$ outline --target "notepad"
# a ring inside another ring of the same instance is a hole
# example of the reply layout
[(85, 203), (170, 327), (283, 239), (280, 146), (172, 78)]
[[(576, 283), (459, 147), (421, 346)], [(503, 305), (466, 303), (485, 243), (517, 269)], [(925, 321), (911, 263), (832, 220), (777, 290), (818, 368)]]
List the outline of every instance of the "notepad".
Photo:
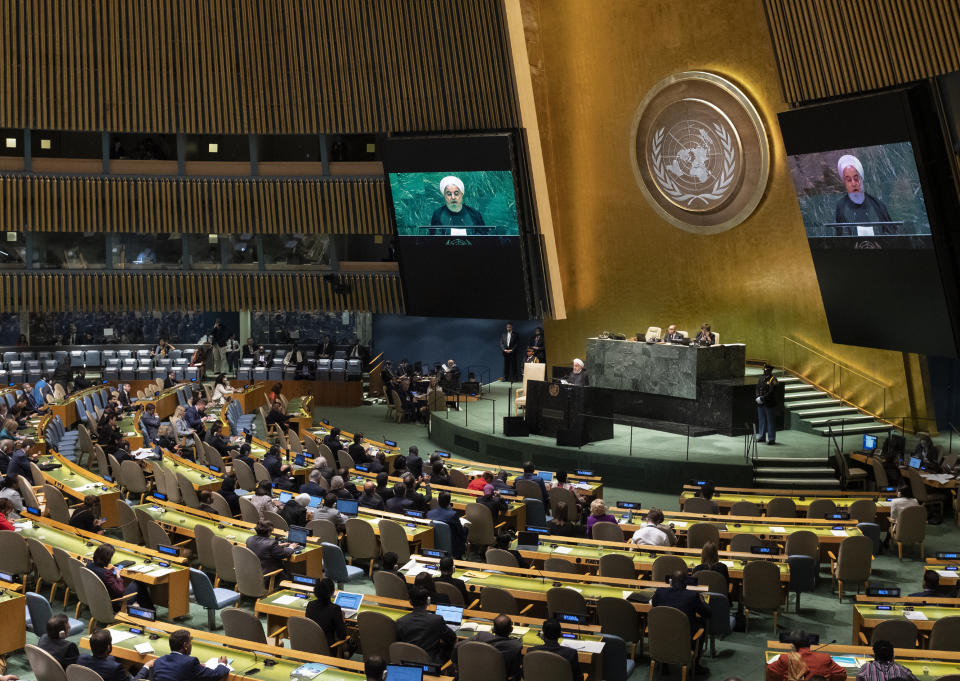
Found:
[(840, 530), (832, 529), (831, 532), (833, 536), (844, 537), (848, 536), (847, 535), (847, 531), (845, 530)]
[(111, 630), (111, 640), (113, 644), (118, 643), (131, 638), (133, 638), (138, 635), (129, 631), (117, 630), (113, 629), (115, 630)]
[(941, 577), (954, 578), (958, 576), (958, 571), (940, 570), (935, 570)]
[(168, 574), (174, 572), (174, 569), (170, 568), (158, 568), (160, 569), (155, 569), (145, 573), (150, 576), (156, 577), (160, 577)]
[(599, 653), (603, 651), (604, 643), (600, 641), (590, 641), (578, 639), (567, 639), (565, 638), (560, 640), (560, 645), (566, 647), (581, 651), (592, 653)]
[(133, 648), (142, 655), (145, 655), (154, 652), (154, 648), (152, 646), (150, 642), (146, 642), (138, 644)]
[(215, 669), (222, 664), (232, 671), (234, 669), (231, 665), (233, 658), (229, 658), (226, 664), (220, 662), (218, 657), (210, 657), (205, 664), (206, 667), (210, 669)]
[(531, 627), (514, 626), (511, 633), (519, 636), (523, 636), (531, 631)]
[(776, 526), (772, 526), (768, 529), (771, 533), (782, 534), (786, 534), (786, 530), (784, 527)]
[(912, 611), (903, 611), (904, 617), (909, 620), (924, 621), (928, 620), (928, 618), (923, 612), (914, 610)]
[(572, 548), (568, 546), (557, 546), (553, 551), (554, 553), (563, 554), (568, 554), (572, 552)]
[(301, 599), (296, 596), (289, 595), (285, 595), (277, 598), (273, 601), (274, 604), (281, 605), (289, 605), (294, 603)]

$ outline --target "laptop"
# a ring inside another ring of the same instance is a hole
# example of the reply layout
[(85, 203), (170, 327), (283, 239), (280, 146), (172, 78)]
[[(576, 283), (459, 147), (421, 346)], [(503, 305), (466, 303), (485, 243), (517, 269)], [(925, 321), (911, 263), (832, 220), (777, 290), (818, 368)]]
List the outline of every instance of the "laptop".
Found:
[(517, 533), (518, 541), (518, 548), (529, 549), (535, 549), (539, 546), (540, 534), (534, 531), (520, 531)]
[(450, 605), (436, 605), (436, 614), (441, 615), (450, 630), (456, 631), (461, 628), (463, 608)]
[(317, 508), (321, 506), (324, 500), (320, 497), (315, 496), (311, 496), (308, 506), (312, 508)]
[(338, 499), (337, 504), (337, 510), (344, 515), (350, 517), (354, 517), (358, 516), (359, 504), (357, 500), (352, 500)]
[(284, 491), (279, 493), (279, 501), (281, 504), (285, 504), (293, 498), (293, 494), (290, 492)]
[(334, 603), (341, 607), (345, 618), (353, 618), (360, 608), (364, 595), (360, 593), (338, 591), (334, 599)]
[(864, 434), (863, 437), (862, 449), (866, 452), (872, 452), (877, 449), (878, 444), (878, 440), (877, 436)]
[(288, 530), (287, 537), (287, 541), (298, 545), (302, 547), (307, 544), (308, 531), (306, 527), (291, 525)]
[(423, 668), (420, 666), (392, 665), (387, 665), (386, 670), (386, 681), (422, 681), (423, 677)]
[(920, 457), (911, 457), (909, 461), (909, 467), (916, 470), (920, 469), (922, 461)]
[(553, 478), (553, 472), (545, 471), (539, 471), (537, 474), (544, 483), (548, 483), (552, 482)]
[(305, 457), (303, 453), (298, 453), (294, 460), (294, 464), (299, 467), (305, 466)]

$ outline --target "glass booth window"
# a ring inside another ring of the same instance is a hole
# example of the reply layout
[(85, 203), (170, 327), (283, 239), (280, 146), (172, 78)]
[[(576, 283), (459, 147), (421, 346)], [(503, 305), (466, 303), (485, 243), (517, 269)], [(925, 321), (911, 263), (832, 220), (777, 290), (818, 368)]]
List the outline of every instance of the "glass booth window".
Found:
[(183, 245), (181, 235), (177, 233), (163, 233), (161, 234), (114, 234), (112, 247), (113, 255), (112, 261), (114, 269), (178, 269), (182, 267)]
[(7, 269), (23, 269), (26, 261), (27, 253), (25, 236), (22, 233), (11, 231), (0, 232), (0, 267)]
[(83, 233), (37, 233), (32, 236), (31, 257), (32, 269), (104, 269), (106, 265), (106, 233), (85, 232)]
[(224, 266), (221, 250), (222, 242), (229, 242), (229, 236), (216, 234), (192, 234), (187, 236), (187, 245), (189, 256), (189, 269), (199, 269), (203, 270), (220, 269)]
[(307, 234), (287, 233), (289, 234), (262, 235), (261, 240), (263, 252), (262, 256), (266, 269), (327, 268), (331, 266), (332, 252), (330, 237), (325, 234)]
[(220, 235), (219, 240), (222, 244), (226, 267), (230, 269), (257, 269), (259, 264), (258, 252), (256, 238), (252, 233), (242, 233), (234, 235)]

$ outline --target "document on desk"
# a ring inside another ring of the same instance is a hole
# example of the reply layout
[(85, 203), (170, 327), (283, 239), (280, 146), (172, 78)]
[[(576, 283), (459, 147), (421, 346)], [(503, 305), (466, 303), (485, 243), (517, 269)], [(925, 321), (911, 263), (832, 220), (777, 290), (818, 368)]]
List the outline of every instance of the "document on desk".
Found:
[(132, 638), (138, 635), (132, 632), (114, 629), (110, 630), (111, 636), (111, 643), (117, 643)]
[(274, 599), (273, 604), (280, 605), (289, 605), (294, 603), (301, 599), (296, 596), (290, 595), (285, 595)]
[(210, 657), (205, 664), (206, 667), (210, 669), (215, 669), (222, 664), (228, 668), (231, 672), (233, 669), (231, 663), (233, 662), (233, 658), (228, 658), (227, 664), (221, 663), (217, 657)]
[(769, 532), (775, 534), (786, 534), (786, 528), (778, 526), (769, 526)]
[(946, 484), (954, 480), (954, 475), (946, 473), (939, 474), (921, 473), (921, 475), (924, 479), (942, 484)]
[(848, 536), (847, 532), (848, 531), (840, 529), (842, 530), (833, 529), (831, 532), (833, 536), (841, 537), (845, 537)]
[(957, 578), (960, 574), (958, 571), (952, 571), (943, 569), (939, 569), (934, 571), (942, 577), (949, 578)]
[(154, 649), (150, 642), (145, 642), (139, 644), (135, 646), (135, 650), (142, 655), (145, 655), (154, 652)]
[(174, 572), (174, 568), (158, 568), (145, 573), (149, 576), (156, 577), (161, 577), (173, 572)]
[(558, 546), (552, 550), (554, 553), (563, 554), (569, 554), (572, 552), (572, 548), (568, 546)]
[(905, 610), (903, 613), (904, 617), (909, 620), (922, 621), (928, 620), (928, 618), (923, 612), (914, 610), (910, 611)]
[(580, 651), (597, 654), (602, 652), (604, 645), (603, 641), (592, 641), (576, 639), (567, 639), (565, 638), (560, 640), (560, 645)]

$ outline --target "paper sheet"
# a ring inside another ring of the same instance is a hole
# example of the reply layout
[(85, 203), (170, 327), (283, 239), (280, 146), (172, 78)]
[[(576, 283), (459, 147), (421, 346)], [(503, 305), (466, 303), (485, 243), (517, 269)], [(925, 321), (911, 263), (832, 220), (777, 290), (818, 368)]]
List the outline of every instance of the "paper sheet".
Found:
[[(215, 669), (222, 664), (217, 657), (211, 657), (205, 664), (206, 667), (210, 669)], [(232, 672), (233, 668), (230, 663), (234, 660), (228, 657), (228, 661), (226, 665)]]
[(152, 646), (150, 642), (145, 642), (139, 644), (135, 646), (135, 650), (142, 655), (148, 654), (154, 652), (154, 648)]
[(844, 537), (848, 536), (846, 530), (831, 530), (831, 532), (833, 536)]
[(572, 552), (572, 548), (568, 546), (557, 546), (553, 551), (554, 553), (563, 554), (569, 554)]
[(464, 573), (463, 578), (466, 579), (470, 578), (477, 579), (487, 579), (490, 575), (489, 573), (473, 571), (468, 572)]
[(956, 578), (959, 576), (958, 571), (952, 571), (939, 569), (935, 571), (942, 577), (951, 578)]
[(923, 612), (914, 610), (915, 611), (903, 611), (904, 617), (909, 620), (922, 621), (928, 620), (928, 618)]
[(769, 531), (769, 532), (777, 534), (786, 534), (786, 530), (784, 527), (776, 526), (770, 526)]
[(137, 634), (127, 631), (113, 629), (110, 630), (112, 643), (117, 643), (137, 636)]
[(295, 596), (289, 595), (285, 595), (274, 599), (273, 603), (279, 605), (289, 605), (294, 603), (301, 599)]
[(564, 639), (566, 638), (560, 640), (560, 645), (580, 651), (592, 653), (599, 653), (603, 651), (604, 643), (600, 641), (590, 641), (575, 639)]
[(170, 573), (174, 572), (174, 569), (170, 568), (159, 568), (150, 571), (146, 573), (150, 576), (156, 577), (160, 577)]

